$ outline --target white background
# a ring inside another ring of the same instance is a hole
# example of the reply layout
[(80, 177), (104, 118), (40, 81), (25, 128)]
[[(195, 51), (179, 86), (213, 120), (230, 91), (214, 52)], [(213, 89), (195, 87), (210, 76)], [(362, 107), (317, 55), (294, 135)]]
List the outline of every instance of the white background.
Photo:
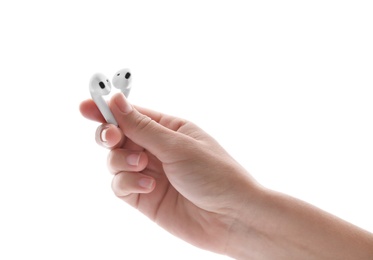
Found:
[(79, 103), (89, 97), (88, 82), (92, 73), (101, 72), (111, 77), (119, 68), (130, 67), (133, 75), (132, 103), (189, 119), (198, 124), (218, 140), (263, 185), (302, 199), (363, 228), (373, 232), (373, 191), (372, 187), (373, 159), (373, 76), (373, 6), (371, 1), (114, 1), (13, 1), (1, 0), (0, 5), (1, 140), (0, 187), (0, 259), (228, 259), (196, 248), (170, 235), (114, 196), (110, 188), (111, 177), (106, 168), (106, 150), (97, 146), (93, 135), (98, 124), (84, 119), (78, 111)]

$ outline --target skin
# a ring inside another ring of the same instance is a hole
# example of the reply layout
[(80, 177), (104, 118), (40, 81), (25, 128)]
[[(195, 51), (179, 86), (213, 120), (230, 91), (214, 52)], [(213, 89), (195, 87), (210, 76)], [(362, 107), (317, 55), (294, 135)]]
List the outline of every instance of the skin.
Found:
[(108, 157), (108, 168), (113, 175), (112, 188), (116, 196), (137, 209), (169, 232), (198, 247), (238, 259), (373, 259), (373, 235), (334, 216), (302, 201), (263, 187), (210, 136), (191, 122), (147, 109), (130, 105), (121, 93), (113, 96), (109, 104), (111, 110), (120, 127), (107, 124), (93, 101), (89, 100), (83, 101), (80, 106), (81, 113), (84, 117), (101, 123), (96, 132), (96, 142), (110, 150)]

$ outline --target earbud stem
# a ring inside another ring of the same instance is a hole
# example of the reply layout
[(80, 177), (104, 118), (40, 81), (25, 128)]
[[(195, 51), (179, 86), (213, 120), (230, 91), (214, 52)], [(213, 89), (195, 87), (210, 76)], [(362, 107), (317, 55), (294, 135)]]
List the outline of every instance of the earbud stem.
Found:
[(100, 111), (103, 116), (107, 122), (107, 123), (112, 124), (118, 126), (118, 124), (113, 115), (106, 102), (102, 97), (103, 96), (96, 96), (92, 95), (92, 98), (96, 104)]
[(128, 89), (122, 90), (122, 92), (125, 96), (127, 99), (129, 95), (131, 89), (130, 88), (126, 88)]

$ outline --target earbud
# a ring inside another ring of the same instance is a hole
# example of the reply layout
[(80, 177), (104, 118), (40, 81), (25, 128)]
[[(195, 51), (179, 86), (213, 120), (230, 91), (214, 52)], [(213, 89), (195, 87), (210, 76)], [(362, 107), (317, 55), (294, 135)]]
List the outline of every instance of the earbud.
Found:
[(104, 95), (108, 95), (110, 93), (111, 89), (111, 85), (109, 80), (104, 75), (100, 73), (97, 73), (92, 76), (89, 84), (89, 88), (93, 101), (95, 102), (101, 113), (107, 122), (108, 123), (118, 126), (118, 125), (106, 102), (103, 97)]
[(131, 88), (132, 75), (129, 69), (125, 68), (118, 71), (115, 74), (112, 81), (114, 86), (115, 87), (121, 90), (127, 99), (128, 98)]

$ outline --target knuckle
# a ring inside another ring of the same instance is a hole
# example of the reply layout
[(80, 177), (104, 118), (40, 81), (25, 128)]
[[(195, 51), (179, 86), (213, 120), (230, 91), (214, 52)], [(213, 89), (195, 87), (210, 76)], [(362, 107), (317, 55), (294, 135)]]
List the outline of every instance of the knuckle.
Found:
[(112, 174), (116, 174), (119, 173), (120, 169), (118, 166), (119, 163), (121, 158), (119, 158), (120, 156), (120, 154), (118, 149), (114, 149), (109, 152), (107, 158), (107, 166), (109, 170)]
[(124, 186), (125, 186), (125, 182), (122, 180), (123, 178), (122, 174), (119, 174), (115, 175), (112, 181), (111, 186), (111, 187), (113, 191), (114, 195), (120, 198), (124, 196), (128, 195), (125, 190), (126, 190)]
[(141, 116), (136, 122), (136, 123), (135, 127), (136, 131), (142, 131), (149, 128), (154, 122), (153, 121), (150, 117), (146, 116)]

